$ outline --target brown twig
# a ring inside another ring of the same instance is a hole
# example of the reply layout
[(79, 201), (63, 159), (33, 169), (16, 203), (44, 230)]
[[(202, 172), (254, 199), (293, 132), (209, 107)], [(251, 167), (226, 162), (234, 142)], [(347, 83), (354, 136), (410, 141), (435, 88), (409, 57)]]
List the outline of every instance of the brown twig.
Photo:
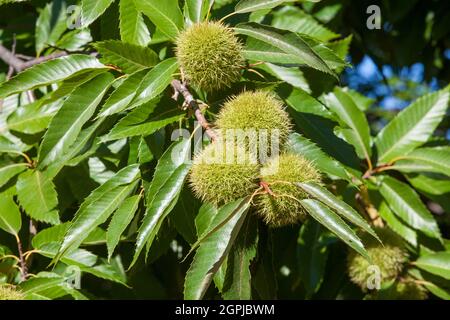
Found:
[[(28, 252), (33, 252), (31, 244), (33, 239), (36, 235), (38, 231), (38, 226), (36, 221), (32, 219), (30, 219), (29, 226), (29, 243)], [(28, 256), (25, 252), (24, 257), (25, 255), (25, 263), (27, 270), (29, 269), (33, 261), (33, 257), (30, 253)]]
[(32, 103), (36, 101), (36, 98), (34, 92), (32, 90), (28, 90), (27, 92), (26, 90), (27, 97), (29, 102)]
[(22, 70), (24, 70), (38, 64), (51, 60), (61, 57), (66, 56), (70, 53), (63, 51), (61, 52), (56, 52), (49, 55), (40, 57), (26, 62), (23, 62), (22, 66)]
[(16, 57), (26, 61), (29, 61), (35, 59), (35, 57), (30, 56), (18, 53), (16, 53)]
[(0, 58), (17, 72), (20, 72), (35, 65), (57, 58), (68, 55), (69, 53), (65, 51), (57, 52), (53, 53), (49, 55), (36, 58), (32, 59), (33, 60), (24, 61), (17, 56), (14, 52), (7, 49), (7, 48), (0, 44)]
[(18, 58), (9, 50), (2, 45), (0, 43), (0, 59), (1, 59), (10, 66), (12, 66), (16, 71), (21, 69), (23, 62), (22, 60)]
[(392, 165), (393, 164), (385, 164), (378, 166), (372, 169), (368, 169), (364, 174), (362, 178), (364, 179), (368, 179), (373, 175), (378, 173), (381, 172), (391, 169)]
[(260, 181), (260, 183), (259, 183), (261, 187), (265, 190), (265, 192), (272, 196), (276, 196), (275, 195), (272, 190), (271, 190), (269, 185), (268, 183), (264, 181)]
[[(8, 72), (6, 76), (6, 80), (9, 80), (12, 76), (14, 72), (14, 67), (10, 65), (9, 68)], [(11, 52), (14, 56), (16, 52), (16, 36), (14, 33), (13, 38), (13, 42)]]
[(175, 91), (173, 98), (176, 100), (179, 94), (183, 96), (185, 103), (190, 109), (194, 111), (194, 115), (199, 123), (205, 131), (209, 138), (213, 141), (217, 140), (217, 135), (215, 131), (214, 131), (209, 123), (204, 116), (197, 102), (186, 86), (179, 80), (174, 80), (170, 83)]
[(21, 277), (22, 281), (25, 281), (28, 275), (28, 268), (26, 262), (26, 260), (23, 253), (23, 248), (22, 243), (18, 235), (16, 235), (16, 238), (19, 255), (20, 269), (21, 273)]
[(359, 200), (363, 208), (367, 214), (372, 224), (377, 227), (381, 227), (385, 226), (383, 221), (379, 215), (378, 211), (372, 203), (366, 186), (361, 186), (360, 191), (357, 195), (357, 200)]

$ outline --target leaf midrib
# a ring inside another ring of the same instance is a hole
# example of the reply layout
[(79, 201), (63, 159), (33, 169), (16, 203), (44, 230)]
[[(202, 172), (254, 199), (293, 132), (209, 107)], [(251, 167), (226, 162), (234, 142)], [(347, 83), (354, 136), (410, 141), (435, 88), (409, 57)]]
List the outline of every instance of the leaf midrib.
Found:
[[(411, 132), (413, 132), (418, 126), (422, 126), (423, 122), (429, 121), (428, 116), (429, 114), (434, 112), (435, 107), (440, 104), (441, 99), (445, 99), (448, 100), (448, 93), (445, 93), (445, 94), (437, 99), (434, 104), (420, 119), (417, 123), (403, 134), (401, 138), (392, 144), (388, 149), (384, 151), (382, 155), (378, 158), (382, 161), (392, 152), (392, 150), (397, 148), (397, 145), (402, 144), (402, 142), (405, 138), (409, 136)], [(386, 131), (387, 129), (389, 127), (386, 127)], [(400, 118), (395, 118), (398, 119)]]
[(29, 165), (26, 163), (13, 163), (15, 164), (10, 164), (1, 168), (0, 169), (0, 174), (3, 171), (5, 171), (12, 168), (17, 167), (25, 166), (25, 167)]
[(123, 59), (132, 64), (136, 65), (142, 69), (144, 69), (150, 67), (150, 66), (142, 64), (140, 61), (133, 60), (129, 57), (122, 55), (121, 52), (114, 51), (110, 49), (105, 46), (103, 46), (103, 49), (113, 55)]
[[(110, 86), (108, 86), (102, 90), (96, 98), (79, 114), (77, 118), (70, 126), (63, 135), (60, 137), (58, 142), (48, 151), (46, 156), (42, 161), (42, 163), (47, 164), (49, 157), (55, 159), (55, 150), (61, 148), (62, 152), (61, 157), (65, 153), (70, 146), (69, 144), (65, 149), (64, 145), (67, 141), (68, 135), (72, 134), (73, 128), (79, 124), (83, 120), (84, 116), (92, 111), (91, 108), (99, 103), (103, 97), (104, 94)], [(76, 140), (76, 136), (74, 140), (74, 143)]]
[[(117, 200), (118, 199), (125, 193), (130, 192), (130, 186), (132, 186), (134, 182), (134, 181), (129, 184), (124, 186), (122, 186), (122, 190), (118, 193), (108, 205), (101, 210), (102, 214), (97, 216), (97, 218), (94, 222), (95, 225), (99, 219), (100, 220), (99, 218), (105, 219), (104, 214), (106, 212), (112, 207), (114, 207)], [(63, 245), (62, 244), (60, 251), (60, 252), (62, 256), (70, 247), (74, 242), (75, 242), (73, 234), (71, 238), (71, 240), (67, 242), (66, 244), (64, 240)], [(88, 211), (98, 199), (94, 202), (88, 205), (85, 209), (85, 211)], [(72, 223), (74, 224), (79, 219), (77, 219)], [(79, 235), (79, 232), (74, 235), (76, 236)], [(91, 228), (91, 225), (89, 225), (89, 228)], [(68, 233), (71, 230), (69, 229)]]
[[(430, 222), (433, 222), (426, 219), (427, 218), (422, 216), (422, 212), (417, 211), (412, 208), (407, 201), (406, 201), (392, 188), (387, 183), (383, 183), (383, 186), (388, 189), (388, 190), (396, 200), (403, 204), (403, 206), (407, 207), (409, 212), (416, 212), (417, 214), (427, 227), (428, 229), (430, 226)], [(417, 226), (413, 226), (414, 228), (418, 228)], [(436, 230), (430, 230), (434, 232)]]
[(10, 233), (14, 235), (17, 235), (17, 233), (11, 224), (9, 224), (7, 220), (3, 217), (5, 216), (0, 215), (0, 218), (7, 227), (8, 228)]
[[(145, 4), (152, 8), (157, 13), (158, 13), (168, 21), (169, 23), (170, 24), (175, 27), (176, 30), (179, 31), (179, 29), (177, 25), (164, 13), (156, 7), (150, 2), (146, 2)], [(163, 30), (159, 30), (163, 33), (170, 38), (172, 38), (172, 36), (168, 34)]]
[(10, 123), (12, 122), (8, 122), (8, 128), (11, 129), (24, 124), (38, 120), (44, 119), (50, 117), (52, 117), (52, 113), (56, 113), (57, 112), (53, 112), (49, 113), (42, 113), (38, 114), (33, 117), (29, 117), (29, 118), (26, 117), (22, 120), (17, 121)]
[[(258, 8), (263, 8), (268, 4), (272, 5), (273, 4), (280, 4), (283, 2), (279, 0), (275, 0), (271, 1), (270, 0), (265, 3), (258, 3), (252, 6), (246, 7), (242, 8), (244, 9), (236, 10), (235, 13), (237, 14), (254, 11), (259, 10), (261, 10)], [(239, 4), (238, 2), (237, 7)]]
[[(36, 182), (38, 187), (39, 195), (41, 199), (43, 204), (44, 204), (46, 211), (47, 212), (51, 211), (48, 206), (43, 193), (42, 190), (42, 186), (40, 177), (43, 176), (38, 172), (40, 171), (36, 171), (36, 176), (35, 174)], [(44, 185), (45, 183), (47, 181), (44, 181)]]
[(424, 162), (428, 164), (432, 164), (437, 166), (441, 166), (445, 168), (449, 169), (449, 173), (450, 171), (450, 164), (448, 165), (447, 166), (445, 162), (440, 162), (436, 161), (433, 159), (414, 155), (414, 156), (407, 155), (403, 157), (399, 160), (418, 160)]

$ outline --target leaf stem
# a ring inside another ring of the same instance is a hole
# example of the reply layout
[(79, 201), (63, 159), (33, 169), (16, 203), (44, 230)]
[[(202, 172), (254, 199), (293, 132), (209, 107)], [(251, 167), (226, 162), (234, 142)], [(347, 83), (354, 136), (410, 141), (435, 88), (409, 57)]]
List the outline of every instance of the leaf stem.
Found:
[(17, 256), (11, 255), (3, 255), (5, 256), (1, 256), (0, 259), (1, 260), (11, 258), (9, 259), (13, 259), (17, 261), (18, 262), (20, 262), (20, 260)]
[(225, 22), (223, 21), (230, 17), (239, 13), (239, 12), (234, 11), (234, 12), (231, 13), (223, 17), (218, 21), (221, 23)]

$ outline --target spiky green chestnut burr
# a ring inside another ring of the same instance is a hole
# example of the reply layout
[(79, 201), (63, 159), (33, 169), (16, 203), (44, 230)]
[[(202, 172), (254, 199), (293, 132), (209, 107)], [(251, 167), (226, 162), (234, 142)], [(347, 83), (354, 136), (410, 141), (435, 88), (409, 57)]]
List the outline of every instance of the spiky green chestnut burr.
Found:
[(304, 220), (307, 216), (306, 212), (298, 201), (309, 197), (306, 193), (291, 183), (298, 182), (313, 182), (320, 183), (321, 179), (320, 173), (317, 170), (310, 162), (300, 155), (283, 153), (278, 157), (271, 160), (264, 165), (261, 170), (261, 181), (267, 185), (270, 191), (258, 196), (256, 202), (257, 212), (269, 226), (278, 227), (296, 223)]
[(404, 278), (398, 279), (392, 284), (386, 288), (379, 291), (377, 290), (372, 291), (365, 296), (365, 300), (424, 300), (428, 298), (427, 290), (413, 278), (411, 276), (407, 276)]
[(282, 102), (272, 93), (264, 91), (256, 91), (254, 92), (248, 91), (242, 93), (225, 103), (216, 120), (216, 126), (226, 135), (226, 129), (239, 129), (243, 130), (254, 129), (257, 133), (261, 133), (263, 128), (267, 132), (269, 141), (273, 134), (278, 134), (280, 139), (279, 142), (281, 146), (286, 140), (291, 131), (292, 125), (288, 113), (284, 110)]
[(246, 150), (241, 147), (229, 146), (220, 139), (205, 148), (202, 152), (195, 156), (190, 174), (190, 183), (195, 195), (203, 200), (217, 205), (221, 205), (251, 194), (256, 190), (258, 186), (259, 166)]
[(22, 300), (25, 298), (24, 297), (23, 293), (17, 290), (12, 287), (4, 285), (0, 285), (0, 300)]
[(241, 78), (241, 71), (245, 62), (242, 52), (242, 45), (231, 29), (218, 22), (200, 22), (189, 27), (178, 36), (176, 43), (176, 54), (184, 76), (189, 82), (193, 86), (208, 92), (216, 91), (230, 86)]
[(423, 286), (417, 283), (414, 279), (410, 277), (406, 277), (397, 283), (395, 289), (395, 300), (426, 300), (428, 296), (427, 291)]
[(372, 264), (353, 250), (349, 251), (348, 260), (348, 273), (351, 281), (361, 287), (364, 291), (367, 290), (367, 282), (370, 277), (374, 277), (377, 269), (373, 267), (378, 267), (380, 272), (379, 277), (381, 283), (396, 278), (402, 270), (404, 265), (408, 258), (408, 254), (404, 247), (402, 240), (394, 232), (387, 228), (375, 228), (375, 231), (379, 236), (384, 245), (381, 244), (369, 234), (365, 233), (361, 235), (361, 239), (365, 245), (368, 253), (372, 260)]

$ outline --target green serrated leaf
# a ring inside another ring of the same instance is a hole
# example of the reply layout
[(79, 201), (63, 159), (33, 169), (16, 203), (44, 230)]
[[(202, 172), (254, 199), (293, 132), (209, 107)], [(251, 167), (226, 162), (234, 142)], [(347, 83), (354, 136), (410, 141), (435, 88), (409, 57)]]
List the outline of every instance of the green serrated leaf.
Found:
[(450, 252), (437, 252), (429, 255), (421, 256), (414, 264), (420, 268), (426, 271), (444, 278), (450, 281)]
[(26, 296), (30, 296), (33, 294), (56, 287), (64, 283), (67, 280), (63, 277), (59, 276), (55, 276), (53, 277), (38, 277), (32, 278), (20, 284), (20, 289)]
[(306, 290), (306, 297), (309, 298), (318, 291), (325, 275), (325, 268), (328, 255), (328, 249), (323, 240), (323, 234), (324, 234), (322, 226), (317, 222), (313, 220), (309, 220), (301, 227), (297, 243), (297, 252), (299, 273), (303, 284)]
[(303, 156), (309, 160), (321, 171), (328, 174), (332, 176), (338, 177), (351, 182), (351, 178), (343, 166), (339, 162), (328, 155), (321, 149), (315, 144), (311, 141), (297, 133), (294, 133), (290, 135), (287, 145), (288, 150), (292, 153), (296, 153)]
[[(95, 151), (97, 147), (94, 142), (92, 141), (95, 139), (94, 135), (96, 131), (102, 124), (102, 119), (98, 120), (88, 127), (82, 130), (75, 141), (67, 151), (67, 152), (62, 155), (59, 160), (50, 164), (47, 169), (49, 176), (56, 176), (61, 169), (65, 166), (74, 166), (84, 159), (89, 156), (93, 149)], [(91, 149), (89, 147), (91, 142), (94, 144)], [(83, 153), (86, 148), (88, 150)]]
[(13, 199), (11, 195), (0, 194), (0, 229), (1, 229), (13, 235), (17, 235), (20, 229), (22, 224), (21, 214), (19, 208)]
[(338, 37), (339, 35), (333, 32), (319, 23), (314, 17), (295, 7), (283, 7), (274, 14), (274, 18), (272, 22), (272, 26), (277, 28), (308, 35), (314, 38), (325, 42)]
[(54, 3), (49, 3), (42, 9), (36, 22), (35, 41), (35, 45), (37, 54), (40, 55), (43, 49), (50, 45), (55, 45), (57, 41), (67, 29), (67, 11), (65, 2), (61, 1), (57, 1)]
[[(46, 244), (56, 243), (58, 244), (62, 242), (66, 233), (70, 226), (70, 222), (66, 222), (60, 224), (43, 229), (38, 234), (33, 237), (32, 242), (33, 248), (38, 249), (42, 249)], [(101, 243), (106, 243), (106, 233), (102, 228), (97, 228), (93, 230), (83, 242), (83, 245), (97, 245)]]
[(100, 75), (76, 89), (67, 99), (57, 113), (53, 118), (41, 144), (38, 157), (39, 168), (42, 168), (59, 159), (76, 140), (83, 126), (93, 115), (98, 105), (109, 88), (113, 80), (113, 76), (108, 73)]
[(378, 236), (367, 222), (349, 205), (345, 202), (339, 199), (326, 189), (318, 184), (313, 182), (306, 182), (304, 183), (296, 183), (296, 185), (303, 189), (306, 192), (313, 197), (322, 202), (329, 207), (333, 209), (341, 216), (370, 234), (379, 241), (381, 242)]
[(403, 110), (386, 126), (381, 130), (375, 139), (375, 144), (377, 148), (378, 158), (378, 163), (386, 163), (397, 160), (396, 158), (401, 157), (426, 142), (431, 136), (445, 115), (447, 110), (450, 96), (450, 87), (446, 87), (440, 91), (428, 94), (420, 98)]
[(155, 169), (155, 173), (152, 181), (146, 192), (146, 203), (147, 209), (138, 232), (136, 243), (136, 249), (133, 260), (130, 267), (134, 265), (144, 247), (150, 245), (155, 237), (165, 219), (176, 204), (178, 197), (190, 168), (190, 163), (186, 162), (190, 155), (191, 143), (191, 139), (185, 139), (173, 143), (166, 151), (159, 160)]
[(269, 9), (276, 7), (284, 3), (299, 1), (297, 0), (241, 0), (235, 7), (235, 13), (244, 13), (256, 11), (258, 10)]
[(201, 207), (195, 219), (195, 223), (197, 231), (197, 238), (201, 238), (208, 229), (216, 215), (217, 215), (218, 211), (217, 207), (209, 203), (205, 202)]
[(8, 164), (1, 167), (0, 170), (0, 187), (1, 187), (5, 184), (12, 178), (18, 174), (26, 169), (28, 165), (27, 163), (11, 163), (13, 164)]
[(140, 0), (135, 2), (138, 10), (142, 12), (149, 17), (149, 18), (156, 26), (160, 31), (166, 35), (169, 39), (174, 40), (184, 25), (184, 21), (183, 16), (178, 4), (178, 0), (165, 0), (163, 3), (159, 0)]
[(450, 176), (450, 147), (426, 147), (422, 148), (416, 149), (406, 155), (401, 157), (399, 161), (396, 161), (392, 168), (392, 169), (397, 170), (404, 172), (431, 172), (440, 173), (445, 175)]
[(141, 14), (137, 9), (136, 5), (135, 0), (121, 0), (119, 4), (120, 24), (120, 30), (121, 40), (124, 42), (133, 44), (146, 47), (150, 41), (150, 34), (148, 29)]
[(68, 229), (70, 224), (69, 222), (65, 222), (67, 223), (62, 223), (42, 230), (33, 237), (32, 242), (33, 248), (38, 249), (42, 248), (45, 245), (53, 242), (57, 243), (63, 240), (64, 236)]
[(340, 88), (336, 87), (333, 92), (325, 96), (325, 99), (327, 107), (338, 116), (339, 121), (342, 125), (347, 126), (352, 130), (347, 133), (351, 133), (345, 137), (350, 139), (347, 141), (354, 146), (357, 153), (361, 158), (365, 158), (370, 163), (371, 152), (370, 139), (370, 128), (367, 120), (363, 112), (358, 108), (350, 95)]
[(196, 199), (189, 188), (185, 186), (180, 194), (179, 200), (173, 210), (170, 221), (181, 236), (190, 244), (194, 243), (197, 238), (196, 231), (195, 221), (196, 215), (199, 210), (201, 203), (198, 199)]
[(137, 183), (136, 181), (139, 177), (140, 173), (138, 165), (132, 165), (122, 169), (118, 172), (110, 179), (92, 192), (85, 200), (79, 208), (65, 236), (58, 253), (54, 258), (54, 262), (58, 261), (67, 251), (78, 247), (95, 228), (106, 221), (111, 214), (118, 208), (134, 189)]
[(150, 48), (114, 40), (108, 40), (94, 43), (93, 45), (101, 55), (100, 60), (101, 61), (106, 64), (111, 64), (117, 66), (125, 73), (129, 74), (144, 69), (155, 66), (159, 60), (158, 55), (152, 50)]
[(254, 217), (247, 217), (247, 218), (228, 256), (226, 272), (222, 289), (222, 297), (227, 300), (249, 300), (252, 298), (252, 294), (250, 264), (256, 257), (258, 242), (258, 233), (257, 222)]
[(186, 275), (185, 282), (184, 299), (197, 300), (202, 298), (209, 286), (215, 274), (223, 262), (231, 248), (244, 222), (250, 204), (249, 197), (227, 204), (221, 208), (217, 216), (232, 216), (219, 229), (206, 237), (200, 245), (196, 253), (192, 263)]
[(78, 87), (87, 82), (91, 80), (100, 74), (108, 72), (106, 68), (102, 69), (96, 69), (85, 72), (82, 72), (77, 75), (72, 76), (64, 80), (59, 84), (57, 89), (51, 92), (43, 98), (42, 105), (48, 104), (58, 100), (65, 97), (71, 93)]
[(362, 111), (366, 111), (372, 106), (375, 101), (375, 99), (370, 98), (352, 89), (346, 87), (344, 88), (340, 88), (348, 95), (349, 95), (357, 107)]
[(81, 22), (83, 27), (87, 27), (105, 12), (108, 8), (115, 0), (81, 0), (81, 16), (82, 20)]
[(406, 184), (388, 176), (384, 176), (381, 183), (380, 192), (394, 213), (402, 220), (412, 227), (422, 232), (431, 237), (442, 241), (439, 229), (435, 220), (420, 199), (417, 193)]
[(57, 210), (58, 200), (54, 185), (51, 179), (47, 173), (36, 170), (34, 171), (28, 170), (20, 175), (16, 184), (18, 199), (21, 206), (29, 216), (35, 220), (45, 222), (52, 224), (57, 224), (60, 222), (59, 215)]
[(48, 126), (52, 118), (55, 114), (61, 105), (61, 102), (50, 103), (43, 106), (41, 105), (41, 101), (37, 101), (35, 102), (18, 108), (7, 118), (8, 129), (11, 131), (21, 132), (27, 134), (33, 134), (41, 132), (45, 130)]
[(56, 47), (70, 51), (75, 51), (80, 50), (89, 43), (92, 42), (93, 39), (89, 29), (78, 29), (80, 30), (75, 30), (67, 33), (62, 36), (56, 43)]
[(389, 207), (387, 203), (384, 201), (380, 203), (378, 208), (378, 212), (380, 216), (387, 224), (391, 229), (415, 247), (417, 246), (417, 232), (398, 218), (392, 211)]
[(206, 16), (208, 12), (209, 8), (213, 3), (215, 1), (211, 0), (186, 0), (185, 5), (185, 15), (188, 20), (190, 24), (201, 22)]
[[(75, 249), (61, 258), (61, 262), (65, 263), (69, 265), (75, 265), (79, 266), (92, 267), (97, 263), (98, 257), (92, 253), (84, 249)], [(46, 257), (51, 258), (55, 257), (57, 255), (59, 246), (60, 244), (56, 242), (52, 242), (50, 243), (46, 243), (42, 245), (37, 249), (40, 254)]]
[(107, 141), (136, 136), (147, 136), (172, 123), (179, 121), (185, 117), (185, 113), (177, 109), (168, 109), (165, 105), (155, 109), (155, 104), (150, 103), (139, 106), (135, 109), (117, 123), (109, 133), (101, 141)]
[(106, 236), (108, 252), (108, 259), (111, 259), (113, 253), (120, 240), (121, 236), (133, 218), (140, 202), (141, 196), (135, 195), (125, 200), (122, 204), (117, 210), (114, 214), (109, 225), (108, 230)]
[(305, 42), (321, 57), (330, 68), (336, 72), (340, 72), (346, 67), (350, 66), (350, 64), (346, 63), (344, 58), (339, 57), (330, 47), (319, 41), (309, 36), (305, 35), (300, 35)]
[(440, 174), (423, 172), (419, 174), (407, 174), (406, 177), (408, 181), (417, 191), (422, 193), (428, 196), (433, 195), (438, 196), (442, 195), (445, 199), (445, 194), (450, 193), (450, 180), (447, 176)]
[(354, 151), (351, 145), (340, 139), (332, 132), (336, 124), (333, 120), (335, 116), (329, 111), (318, 101), (300, 89), (295, 89), (287, 93), (283, 90), (278, 91), (280, 95), (293, 112), (290, 112), (298, 127), (304, 133), (306, 137), (316, 143), (331, 156), (343, 164), (348, 173), (356, 177), (363, 175), (357, 168), (360, 168), (359, 160)]
[[(336, 76), (334, 72), (329, 67), (315, 51), (298, 35), (294, 33), (288, 32), (271, 27), (255, 23), (242, 23), (237, 25), (234, 29), (238, 34), (243, 34), (264, 42), (283, 51), (286, 54), (297, 57), (297, 62), (302, 62), (308, 66), (331, 75)], [(291, 60), (291, 63), (296, 62)]]
[(279, 79), (287, 83), (308, 93), (311, 93), (311, 90), (303, 72), (297, 67), (286, 67), (277, 65), (270, 63), (266, 63), (259, 66), (258, 65), (258, 69), (261, 69), (273, 75)]
[(163, 92), (166, 88), (171, 82), (174, 74), (178, 68), (178, 63), (176, 58), (170, 58), (161, 62), (157, 65), (145, 75), (137, 92), (134, 99), (133, 99), (131, 108), (141, 105), (153, 99)]
[(20, 73), (8, 81), (0, 85), (0, 98), (3, 98), (12, 94), (17, 93), (53, 83), (63, 80), (71, 76), (97, 69), (103, 69), (107, 68), (95, 58), (89, 55), (73, 54), (72, 55), (51, 60), (41, 64), (36, 65)]
[(357, 237), (355, 233), (339, 216), (323, 204), (315, 200), (311, 199), (300, 200), (301, 203), (311, 216), (321, 224), (331, 231), (348, 245), (368, 260), (370, 261), (370, 258), (361, 240)]
[(103, 117), (109, 116), (113, 114), (118, 113), (124, 110), (128, 107), (135, 96), (138, 89), (145, 75), (146, 75), (149, 70), (145, 69), (136, 72), (128, 76), (115, 90), (108, 98), (99, 113), (98, 118)]

